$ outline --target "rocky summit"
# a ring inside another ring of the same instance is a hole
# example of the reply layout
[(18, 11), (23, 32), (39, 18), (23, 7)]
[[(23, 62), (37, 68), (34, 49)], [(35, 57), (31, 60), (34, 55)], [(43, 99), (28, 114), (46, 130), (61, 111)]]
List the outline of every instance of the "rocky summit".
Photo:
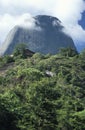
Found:
[[(34, 25), (33, 27), (21, 26), (15, 26), (9, 33), (6, 39), (2, 45), (1, 52), (0, 51), (1, 55), (9, 54), (13, 54), (12, 53), (14, 49), (17, 44), (23, 43), (27, 44), (27, 45), (29, 49), (30, 50), (34, 52), (39, 52), (43, 54), (48, 54), (48, 53), (52, 54), (56, 54), (60, 48), (65, 47), (70, 47), (75, 49), (75, 46), (73, 41), (71, 37), (63, 32), (64, 27), (63, 27), (61, 22), (57, 18), (49, 16), (43, 15), (39, 15), (35, 17), (33, 17), (34, 21)], [(27, 24), (27, 23), (28, 22), (24, 23)]]

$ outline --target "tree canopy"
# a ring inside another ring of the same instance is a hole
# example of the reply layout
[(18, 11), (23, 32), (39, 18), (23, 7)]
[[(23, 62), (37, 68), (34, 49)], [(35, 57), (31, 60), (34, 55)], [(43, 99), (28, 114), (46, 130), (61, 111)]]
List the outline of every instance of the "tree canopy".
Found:
[[(18, 57), (16, 56), (18, 55), (14, 55), (11, 60), (7, 60), (5, 59), (11, 56), (5, 57), (7, 56), (3, 57), (0, 59), (0, 130), (85, 130), (85, 67), (84, 52), (80, 54), (74, 52), (74, 50), (64, 49), (65, 50), (59, 53), (60, 54), (52, 55), (44, 55), (37, 53), (30, 57), (26, 57), (25, 60), (22, 56)], [(53, 76), (48, 76), (46, 72), (48, 72), (47, 71), (53, 74)], [(63, 52), (64, 54), (61, 53)], [(68, 54), (66, 53), (69, 52)]]

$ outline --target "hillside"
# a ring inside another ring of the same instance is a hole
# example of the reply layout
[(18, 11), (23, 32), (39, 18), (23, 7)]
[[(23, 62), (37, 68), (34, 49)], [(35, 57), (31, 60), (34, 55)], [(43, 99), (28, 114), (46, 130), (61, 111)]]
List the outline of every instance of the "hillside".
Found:
[(62, 49), (58, 54), (54, 55), (46, 54), (48, 55), (43, 55), (39, 53), (32, 54), (34, 55), (32, 56), (22, 57), (21, 54), (16, 56), (5, 56), (0, 58), (0, 130), (84, 130), (85, 128), (85, 51), (84, 51), (79, 54), (73, 50), (69, 49)]

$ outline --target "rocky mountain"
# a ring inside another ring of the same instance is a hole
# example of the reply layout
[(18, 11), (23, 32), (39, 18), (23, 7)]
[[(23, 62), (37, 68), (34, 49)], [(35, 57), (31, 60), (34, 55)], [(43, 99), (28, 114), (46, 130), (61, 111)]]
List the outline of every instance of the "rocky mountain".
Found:
[(71, 47), (75, 49), (75, 46), (73, 41), (71, 37), (67, 35), (62, 31), (65, 28), (62, 25), (62, 24), (57, 18), (49, 16), (43, 15), (39, 15), (35, 17), (34, 18), (34, 22), (35, 26), (32, 28), (17, 26), (12, 29), (9, 33), (1, 49), (2, 50), (1, 53), (2, 55), (7, 54), (11, 54), (13, 51), (16, 45), (17, 44), (22, 43), (26, 43), (29, 49), (30, 50), (34, 52), (39, 52), (45, 54), (49, 53), (53, 54), (58, 53), (56, 52), (60, 49), (58, 48), (65, 47)]

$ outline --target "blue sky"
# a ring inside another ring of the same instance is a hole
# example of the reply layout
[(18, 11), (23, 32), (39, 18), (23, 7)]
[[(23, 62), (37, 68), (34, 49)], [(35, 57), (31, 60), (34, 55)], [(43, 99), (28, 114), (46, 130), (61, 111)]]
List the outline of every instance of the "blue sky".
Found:
[(79, 24), (81, 25), (84, 30), (85, 28), (85, 10), (82, 14), (82, 17), (80, 21), (79, 19)]
[[(65, 30), (64, 31), (70, 35), (73, 39), (75, 43), (76, 47), (77, 45), (78, 50), (83, 50), (81, 49), (85, 48), (85, 0), (13, 0), (15, 1), (9, 0), (0, 0), (0, 43), (3, 43), (9, 31), (16, 25), (23, 25), (26, 23), (28, 27), (32, 27), (33, 25), (33, 20), (32, 16), (38, 15), (39, 14), (43, 14), (50, 15), (54, 16), (58, 18), (63, 22), (61, 23), (65, 26)], [(26, 21), (29, 21), (27, 24)]]
[[(85, 10), (82, 14), (82, 17), (80, 21), (79, 19), (79, 23), (78, 21), (79, 25), (81, 25), (81, 26), (85, 31)], [(81, 43), (80, 45), (79, 43), (78, 50), (83, 50), (85, 47), (85, 40), (84, 42), (80, 41)]]

